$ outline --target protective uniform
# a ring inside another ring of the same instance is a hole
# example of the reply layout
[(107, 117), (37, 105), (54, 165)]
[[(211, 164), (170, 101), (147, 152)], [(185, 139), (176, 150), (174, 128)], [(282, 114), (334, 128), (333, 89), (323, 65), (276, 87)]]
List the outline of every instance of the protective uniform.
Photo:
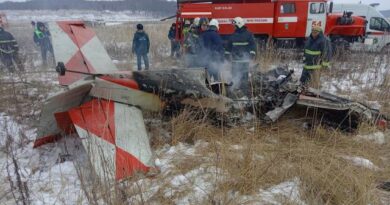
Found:
[(185, 63), (187, 67), (199, 67), (200, 65), (198, 60), (198, 56), (201, 48), (199, 35), (198, 30), (198, 26), (192, 24), (189, 31), (185, 37), (183, 45), (184, 49), (185, 57)]
[(18, 56), (18, 52), (19, 48), (17, 42), (11, 33), (10, 33), (6, 31), (1, 27), (0, 28), (0, 57), (1, 61), (6, 68), (11, 72), (14, 72), (15, 68), (14, 63), (15, 62), (20, 70), (24, 70), (24, 69), (23, 65)]
[(179, 57), (180, 55), (179, 50), (180, 52), (180, 45), (178, 41), (176, 39), (176, 25), (177, 24), (173, 23), (168, 33), (168, 39), (170, 40), (171, 44), (171, 57), (173, 58), (174, 56)]
[(213, 19), (214, 20), (211, 20), (209, 25), (208, 30), (205, 31), (200, 35), (202, 48), (201, 54), (201, 58), (209, 73), (216, 80), (220, 79), (219, 78), (219, 67), (223, 61), (224, 49), (223, 45), (223, 41), (219, 34), (218, 33), (219, 25), (217, 20)]
[(235, 32), (231, 35), (227, 44), (227, 48), (225, 54), (226, 55), (231, 56), (232, 62), (232, 76), (234, 80), (235, 78), (236, 83), (242, 80), (248, 80), (249, 65), (250, 61), (255, 58), (256, 54), (256, 44), (252, 33), (247, 30), (244, 20), (239, 17), (237, 17), (232, 21), (235, 26)]
[(46, 26), (41, 22), (37, 22), (35, 31), (34, 32), (34, 36), (33, 38), (35, 43), (39, 46), (41, 50), (42, 62), (45, 67), (47, 64), (47, 53), (50, 52), (53, 56), (53, 50), (51, 40), (51, 35)]
[(137, 25), (137, 30), (134, 35), (133, 40), (132, 48), (132, 52), (136, 54), (137, 56), (137, 67), (139, 71), (142, 70), (141, 60), (143, 59), (144, 61), (145, 66), (145, 70), (148, 70), (149, 68), (149, 60), (147, 54), (149, 53), (150, 43), (148, 35), (144, 32), (142, 23)]
[(318, 36), (314, 39), (313, 34), (310, 35), (305, 44), (304, 55), (304, 66), (300, 81), (303, 86), (309, 85), (307, 84), (310, 83), (310, 86), (320, 90), (320, 72), (321, 68), (325, 67), (329, 67), (329, 63), (331, 56), (331, 51), (330, 44), (323, 34), (321, 28), (313, 28), (314, 31), (319, 32)]

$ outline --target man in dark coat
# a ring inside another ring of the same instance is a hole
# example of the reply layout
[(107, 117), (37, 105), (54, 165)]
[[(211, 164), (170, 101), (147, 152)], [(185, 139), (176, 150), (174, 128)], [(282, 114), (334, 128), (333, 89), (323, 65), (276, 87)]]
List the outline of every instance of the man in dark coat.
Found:
[(227, 48), (225, 53), (228, 57), (232, 59), (232, 73), (233, 83), (240, 84), (242, 80), (247, 81), (249, 72), (249, 65), (251, 60), (255, 59), (256, 55), (256, 44), (253, 35), (247, 28), (245, 25), (245, 21), (240, 17), (236, 17), (232, 22), (235, 28), (235, 32), (231, 35), (227, 44)]
[(15, 68), (14, 62), (17, 66), (22, 72), (24, 69), (23, 64), (19, 58), (18, 53), (19, 48), (17, 42), (11, 33), (5, 31), (3, 27), (0, 27), (0, 59), (2, 63), (10, 72), (14, 72)]
[(321, 27), (315, 26), (312, 30), (311, 34), (305, 43), (304, 58), (304, 66), (300, 80), (303, 87), (309, 86), (320, 90), (320, 74), (321, 68), (325, 67), (329, 67), (329, 62), (331, 55), (330, 43), (326, 41), (328, 40), (323, 35)]
[(168, 33), (168, 37), (171, 43), (171, 58), (176, 57), (180, 57), (180, 45), (178, 41), (176, 39), (176, 23), (173, 23), (170, 28), (169, 32)]
[(45, 24), (41, 22), (37, 22), (36, 25), (36, 27), (34, 31), (34, 35), (33, 37), (34, 41), (40, 48), (41, 49), (42, 63), (45, 66), (47, 66), (47, 53), (50, 52), (53, 56), (53, 49), (51, 41), (51, 35)]
[(200, 36), (202, 48), (202, 53), (201, 57), (200, 57), (202, 61), (207, 68), (209, 73), (214, 79), (215, 80), (219, 80), (220, 74), (220, 68), (221, 64), (223, 61), (223, 56), (224, 52), (223, 41), (219, 34), (218, 33), (219, 25), (217, 20), (216, 19), (212, 19), (209, 24), (208, 29), (202, 33), (201, 34)]
[(149, 60), (147, 54), (149, 53), (150, 43), (148, 35), (147, 35), (143, 29), (143, 25), (142, 24), (138, 24), (137, 26), (137, 30), (134, 35), (133, 40), (132, 48), (132, 52), (136, 54), (137, 56), (137, 63), (138, 71), (142, 70), (141, 60), (143, 59), (145, 66), (145, 70), (148, 70), (149, 68)]

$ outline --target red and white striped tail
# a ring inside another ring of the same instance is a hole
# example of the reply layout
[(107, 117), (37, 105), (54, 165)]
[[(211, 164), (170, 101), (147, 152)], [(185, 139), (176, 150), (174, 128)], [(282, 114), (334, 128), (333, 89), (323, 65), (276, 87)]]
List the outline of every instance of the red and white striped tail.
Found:
[(78, 73), (70, 72), (66, 72), (64, 76), (59, 76), (59, 81), (61, 85), (69, 85), (74, 82), (83, 78), (88, 74), (106, 74), (119, 71), (118, 70), (110, 58), (104, 47), (97, 37), (94, 31), (86, 26), (82, 21), (64, 21), (60, 22), (53, 22), (48, 25), (52, 36), (52, 42), (56, 63), (63, 62), (67, 71), (74, 71)]
[(71, 109), (69, 113), (72, 122), (78, 134), (82, 140), (83, 145), (87, 152), (94, 168), (98, 176), (102, 179), (114, 179), (119, 180), (131, 176), (136, 172), (148, 172), (151, 167), (154, 167), (154, 161), (141, 110), (136, 107), (110, 101), (95, 99), (86, 103), (79, 107)]

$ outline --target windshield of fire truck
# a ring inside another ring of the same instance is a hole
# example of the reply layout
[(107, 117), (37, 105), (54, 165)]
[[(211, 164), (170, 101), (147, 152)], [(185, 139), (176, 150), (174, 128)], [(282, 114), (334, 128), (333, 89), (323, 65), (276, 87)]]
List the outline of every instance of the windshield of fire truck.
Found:
[(325, 12), (325, 4), (323, 3), (311, 3), (310, 8), (310, 13), (313, 14), (321, 14)]

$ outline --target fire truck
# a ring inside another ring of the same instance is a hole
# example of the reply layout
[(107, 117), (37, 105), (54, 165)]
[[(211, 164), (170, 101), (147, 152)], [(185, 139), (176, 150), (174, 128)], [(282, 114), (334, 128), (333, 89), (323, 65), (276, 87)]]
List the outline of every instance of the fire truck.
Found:
[[(365, 19), (357, 16), (351, 16), (351, 13), (339, 13), (335, 14), (328, 12), (328, 7), (327, 0), (177, 0), (178, 8), (176, 17), (177, 29), (177, 36), (181, 41), (183, 37), (181, 30), (185, 21), (188, 20), (192, 21), (195, 17), (204, 17), (210, 19), (217, 19), (220, 25), (219, 33), (224, 37), (228, 36), (234, 32), (234, 27), (231, 22), (233, 18), (238, 16), (244, 18), (248, 28), (260, 42), (268, 42), (272, 40), (279, 45), (287, 45), (299, 47), (303, 46), (305, 38), (310, 35), (312, 26), (318, 25), (324, 30), (324, 34), (329, 37), (334, 42), (341, 41), (350, 43), (362, 40), (365, 34), (365, 27), (366, 23)], [(332, 2), (329, 6), (331, 10)]]

